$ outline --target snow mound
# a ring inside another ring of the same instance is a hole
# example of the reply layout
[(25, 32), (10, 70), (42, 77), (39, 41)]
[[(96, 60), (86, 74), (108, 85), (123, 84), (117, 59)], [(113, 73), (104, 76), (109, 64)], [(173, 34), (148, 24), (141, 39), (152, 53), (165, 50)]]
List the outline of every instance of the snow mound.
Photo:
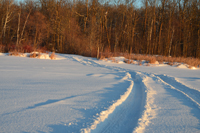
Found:
[(189, 68), (184, 64), (180, 64), (176, 66), (179, 68)]
[(31, 52), (29, 56), (29, 57), (33, 58), (44, 59), (49, 59), (50, 61), (50, 59), (54, 60), (58, 60), (65, 59), (65, 58), (61, 56), (54, 53), (55, 54), (54, 55), (52, 58), (51, 56), (53, 53), (42, 53), (35, 51), (37, 52)]
[(20, 54), (19, 57), (27, 57), (27, 54)]
[(154, 63), (152, 63), (157, 65), (161, 64), (157, 61)]
[(56, 54), (56, 59), (54, 60), (62, 60), (67, 58), (60, 56), (62, 55)]
[(41, 53), (43, 54), (39, 54), (38, 57), (40, 59), (50, 59), (49, 54), (45, 53)]
[(117, 63), (122, 64), (124, 63), (124, 60), (125, 58), (121, 56), (119, 57), (114, 57)]
[(198, 69), (196, 67), (192, 66), (191, 65), (190, 69)]
[(123, 64), (125, 59), (125, 57), (121, 56), (119, 57), (113, 57), (102, 59), (102, 60), (110, 63), (114, 63)]

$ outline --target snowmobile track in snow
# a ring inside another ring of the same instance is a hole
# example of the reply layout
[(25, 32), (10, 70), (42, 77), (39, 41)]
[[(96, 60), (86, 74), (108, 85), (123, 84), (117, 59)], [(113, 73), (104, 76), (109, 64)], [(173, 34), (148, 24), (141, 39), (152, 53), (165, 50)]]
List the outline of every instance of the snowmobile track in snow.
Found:
[(200, 92), (197, 90), (193, 89), (189, 87), (188, 87), (177, 80), (173, 77), (172, 77), (165, 75), (156, 75), (158, 79), (162, 80), (160, 81), (167, 85), (171, 87), (170, 88), (175, 90), (181, 93), (187, 97), (189, 99), (200, 109)]

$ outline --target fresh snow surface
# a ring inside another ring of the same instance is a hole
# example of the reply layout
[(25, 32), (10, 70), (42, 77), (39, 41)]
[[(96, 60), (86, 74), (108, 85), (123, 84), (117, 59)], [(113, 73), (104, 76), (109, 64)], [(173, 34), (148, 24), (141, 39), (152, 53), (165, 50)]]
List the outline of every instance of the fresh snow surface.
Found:
[(41, 60), (33, 58), (26, 58), (10, 56), (0, 53), (0, 128), (0, 132), (5, 133), (25, 133), (29, 132), (48, 133), (86, 133), (90, 132), (99, 133), (142, 133), (185, 132), (200, 133), (200, 69), (186, 69), (164, 65), (141, 66), (137, 65), (123, 63), (124, 57), (117, 57), (118, 63), (112, 63), (112, 61), (104, 61), (93, 58), (84, 57), (76, 55), (56, 54), (57, 57), (63, 60)]

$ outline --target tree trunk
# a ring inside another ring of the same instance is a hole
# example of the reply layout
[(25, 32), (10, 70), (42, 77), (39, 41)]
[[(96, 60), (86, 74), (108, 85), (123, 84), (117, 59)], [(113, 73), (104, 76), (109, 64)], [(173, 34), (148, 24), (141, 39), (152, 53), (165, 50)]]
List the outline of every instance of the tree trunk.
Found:
[(26, 20), (23, 27), (23, 30), (22, 30), (19, 42), (19, 46), (20, 45), (22, 40), (25, 28), (29, 17), (31, 12), (31, 8), (29, 12), (29, 13), (26, 18)]
[(159, 56), (161, 53), (161, 43), (162, 33), (162, 29), (163, 23), (161, 23), (160, 27), (159, 34), (158, 47), (157, 45), (158, 49), (157, 47), (158, 51), (157, 49)]
[(148, 35), (147, 46), (147, 50), (146, 54), (153, 54), (149, 52), (151, 52), (151, 46), (152, 48), (151, 44), (152, 34), (153, 24), (153, 20), (152, 18), (151, 24)]
[(20, 26), (20, 22), (21, 10), (20, 11), (18, 14), (19, 15), (18, 20), (18, 25), (17, 34), (17, 38), (16, 47), (20, 46), (19, 45), (19, 34)]
[(169, 57), (171, 53), (171, 48), (173, 39), (174, 33), (174, 28), (173, 26), (172, 33), (170, 42), (168, 55)]
[(196, 49), (197, 56), (195, 57), (200, 58), (200, 30), (198, 30), (198, 38), (197, 51)]

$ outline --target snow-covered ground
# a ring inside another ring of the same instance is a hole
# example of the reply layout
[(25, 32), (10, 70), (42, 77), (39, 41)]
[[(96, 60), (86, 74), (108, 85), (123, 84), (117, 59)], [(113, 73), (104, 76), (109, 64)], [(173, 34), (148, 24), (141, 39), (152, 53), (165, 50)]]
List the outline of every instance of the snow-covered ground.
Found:
[(128, 133), (135, 132), (139, 133), (143, 132), (147, 133), (176, 132), (185, 132), (200, 133), (200, 69), (177, 68), (166, 65), (143, 66), (121, 63), (114, 63), (75, 55), (57, 54), (57, 57), (63, 60), (43, 60), (32, 58), (8, 56), (0, 53), (0, 132), (4, 133), (20, 133), (35, 132), (42, 133), (46, 132), (57, 133), (76, 133), (81, 132), (85, 133), (89, 132), (102, 133)]

